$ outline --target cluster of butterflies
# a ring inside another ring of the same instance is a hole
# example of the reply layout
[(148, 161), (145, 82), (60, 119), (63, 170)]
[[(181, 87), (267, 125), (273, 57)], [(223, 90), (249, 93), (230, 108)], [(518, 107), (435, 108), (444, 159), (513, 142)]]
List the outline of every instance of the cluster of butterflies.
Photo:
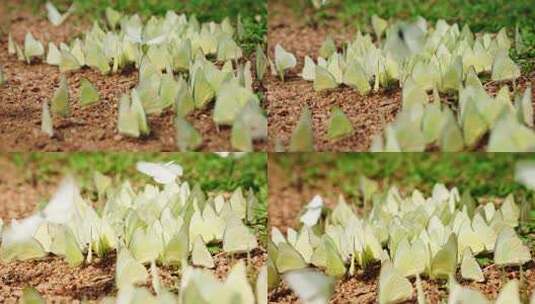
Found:
[[(375, 15), (371, 19), (377, 43), (372, 42), (372, 36), (358, 32), (356, 38), (339, 53), (334, 41), (330, 38), (326, 39), (320, 49), (317, 63), (307, 55), (301, 75), (303, 79), (314, 82), (314, 91), (334, 89), (343, 84), (353, 88), (363, 95), (398, 84), (402, 87), (402, 111), (396, 121), (388, 125), (383, 135), (375, 135), (371, 151), (422, 151), (434, 145), (445, 151), (455, 151), (474, 148), (487, 133), (491, 133), (487, 151), (527, 151), (535, 149), (535, 133), (533, 129), (533, 111), (531, 105), (531, 88), (527, 89), (521, 97), (518, 93), (512, 105), (508, 86), (502, 87), (495, 99), (488, 95), (478, 76), (489, 75), (493, 82), (514, 81), (520, 76), (520, 68), (508, 55), (512, 44), (504, 28), (495, 35), (488, 34), (474, 35), (466, 24), (460, 31), (458, 24), (450, 25), (440, 19), (432, 29), (422, 17), (413, 22), (399, 22), (391, 24)], [(329, 129), (336, 130), (328, 135), (329, 140), (341, 139), (354, 133), (351, 124), (343, 112), (334, 109), (331, 115), (339, 118), (329, 120)], [(282, 80), (287, 69), (296, 67), (296, 57), (279, 45), (275, 46), (275, 67)], [(458, 95), (457, 116), (447, 104), (442, 104), (440, 94), (451, 96)], [(300, 126), (307, 117), (305, 112), (294, 132), (296, 138)], [(521, 39), (517, 29), (514, 42), (520, 47)], [(302, 147), (310, 151), (314, 146)], [(309, 143), (308, 137), (300, 141)], [(433, 98), (429, 98), (430, 91)]]
[[(287, 272), (283, 276), (288, 285), (296, 294), (303, 303), (308, 304), (323, 304), (328, 303), (335, 287), (335, 279), (326, 275), (320, 271), (310, 268), (305, 268)], [(465, 287), (459, 284), (454, 277), (450, 277), (447, 286), (449, 292), (448, 299), (443, 303), (456, 303), (463, 304), (467, 303), (488, 304), (494, 303), (501, 304), (506, 304), (510, 303), (521, 304), (522, 302), (520, 282), (516, 279), (508, 281), (501, 289), (495, 301), (490, 301), (487, 297), (477, 290)], [(378, 294), (377, 303), (384, 304), (397, 303), (401, 303), (411, 299), (415, 296), (411, 282), (401, 275), (388, 260), (382, 265), (379, 277), (379, 285), (382, 291), (391, 290), (390, 292)], [(416, 290), (416, 300), (418, 304), (428, 304), (420, 276), (416, 275), (414, 283)], [(529, 304), (535, 304), (535, 291), (529, 300)]]
[[(464, 86), (459, 91), (459, 101), (456, 115), (448, 106), (441, 105), (440, 100), (430, 103), (426, 101), (406, 104), (405, 93), (411, 89), (403, 88), (403, 106), (393, 122), (387, 125), (383, 134), (376, 134), (372, 139), (370, 151), (377, 152), (419, 152), (424, 151), (429, 147), (436, 147), (445, 152), (457, 152), (467, 149), (471, 150), (476, 149), (486, 141), (486, 152), (527, 152), (535, 150), (535, 133), (533, 129), (534, 121), (532, 101), (532, 90), (529, 85), (523, 93), (516, 95), (514, 103), (511, 102), (510, 92), (508, 86), (503, 86), (494, 98), (487, 94), (483, 86), (472, 68), (464, 82)], [(418, 90), (413, 88), (411, 94)]]
[[(334, 279), (354, 275), (358, 268), (364, 269), (372, 263), (380, 261), (382, 265), (378, 293), (379, 303), (396, 303), (413, 298), (413, 286), (407, 278), (424, 276), (432, 278), (450, 280), (450, 303), (468, 303), (466, 299), (483, 299), (483, 295), (473, 296), (479, 293), (460, 286), (453, 280), (459, 271), (463, 279), (481, 282), (486, 279), (476, 257), (492, 255), (494, 263), (499, 266), (521, 266), (533, 259), (529, 250), (513, 229), (518, 226), (521, 211), (510, 194), (497, 209), (492, 201), (479, 206), (467, 191), (461, 196), (456, 188), (448, 190), (443, 184), (436, 184), (429, 198), (416, 189), (409, 197), (403, 197), (395, 186), (380, 194), (376, 182), (363, 178), (360, 187), (364, 198), (374, 203), (369, 214), (362, 219), (340, 196), (337, 206), (331, 210), (324, 208), (322, 197), (316, 196), (305, 206), (300, 219), (302, 227), (297, 231), (289, 227), (285, 236), (277, 228), (273, 228), (269, 244), (268, 283), (269, 288), (278, 287), (281, 274), (291, 287), (308, 303), (326, 303), (331, 293)], [(519, 298), (517, 281), (502, 291), (506, 296), (497, 303), (520, 303), (510, 300)], [(309, 280), (299, 272), (313, 273), (322, 269)], [(422, 291), (418, 292), (419, 303), (425, 303), (425, 296)], [(312, 298), (321, 298), (325, 301), (308, 302)], [(311, 285), (324, 287), (311, 289)]]
[[(126, 16), (108, 7), (106, 11), (106, 30), (102, 29), (98, 22), (94, 22), (92, 29), (84, 33), (84, 37), (73, 41), (68, 45), (62, 42), (59, 47), (50, 41), (44, 62), (58, 67), (63, 74), (86, 66), (97, 70), (104, 74), (115, 73), (128, 66), (135, 66), (139, 71), (139, 81), (136, 87), (120, 98), (117, 127), (120, 134), (136, 138), (150, 133), (147, 115), (160, 113), (169, 107), (175, 110), (176, 145), (181, 150), (196, 150), (203, 144), (202, 135), (186, 120), (186, 116), (195, 109), (205, 108), (214, 100), (213, 121), (218, 125), (232, 126), (231, 145), (237, 150), (252, 151), (254, 140), (264, 140), (267, 136), (267, 120), (261, 108), (259, 99), (253, 90), (253, 79), (250, 60), (243, 63), (241, 49), (233, 37), (243, 37), (244, 29), (239, 18), (236, 30), (227, 17), (220, 23), (210, 22), (201, 24), (193, 15), (189, 18), (170, 11), (163, 17), (152, 17), (144, 23), (138, 15)], [(45, 56), (45, 46), (28, 32), (22, 49), (9, 35), (8, 52), (29, 63)], [(60, 95), (61, 101), (51, 101), (52, 112), (63, 116), (68, 115), (68, 95), (66, 99), (63, 79), (55, 95)], [(266, 56), (259, 45), (256, 51), (256, 78), (261, 80), (266, 70)], [(49, 105), (43, 105), (43, 124), (47, 126), (43, 131), (52, 136), (49, 112), (44, 110)], [(80, 102), (87, 105), (99, 101), (98, 92), (92, 87), (88, 91), (90, 102)], [(49, 10), (49, 18), (53, 24), (62, 24), (55, 13), (51, 15)], [(57, 112), (53, 103), (61, 103), (61, 111)]]
[[(255, 303), (255, 294), (247, 278), (246, 265), (241, 262), (235, 265), (224, 283), (218, 282), (208, 270), (215, 267), (215, 261), (207, 245), (231, 255), (245, 253), (249, 256), (250, 251), (258, 247), (256, 236), (246, 225), (252, 218), (252, 213), (258, 201), (250, 190), (245, 197), (240, 188), (236, 189), (228, 200), (221, 194), (215, 195), (204, 193), (198, 185), (191, 189), (188, 183), (179, 181), (183, 168), (173, 163), (157, 163), (139, 162), (136, 169), (154, 178), (153, 182), (136, 191), (128, 181), (114, 188), (111, 178), (97, 172), (94, 177), (94, 187), (100, 199), (106, 202), (101, 210), (95, 210), (90, 203), (81, 196), (80, 190), (72, 177), (65, 177), (56, 193), (42, 210), (32, 216), (19, 220), (13, 219), (10, 225), (4, 228), (1, 235), (0, 257), (2, 261), (37, 259), (50, 254), (61, 256), (72, 266), (91, 263), (94, 256), (100, 257), (117, 250), (117, 260), (115, 272), (115, 283), (119, 290), (118, 303), (131, 303), (135, 299), (164, 299), (172, 296), (160, 284), (157, 265), (179, 266), (182, 274), (180, 293), (183, 303), (213, 303), (213, 299), (220, 299), (224, 303)], [(268, 289), (262, 289), (266, 284), (265, 274), (260, 274), (256, 296), (263, 297)], [(157, 297), (152, 297), (146, 289), (136, 287), (147, 282), (150, 277)], [(145, 265), (150, 265), (148, 271)]]

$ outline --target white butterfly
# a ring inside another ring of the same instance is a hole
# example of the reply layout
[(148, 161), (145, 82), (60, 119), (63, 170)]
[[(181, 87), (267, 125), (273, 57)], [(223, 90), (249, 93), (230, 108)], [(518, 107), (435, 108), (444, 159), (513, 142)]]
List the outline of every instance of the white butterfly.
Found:
[(287, 51), (279, 44), (278, 43), (275, 47), (275, 66), (277, 70), (281, 76), (282, 79), (284, 79), (284, 74), (287, 69), (290, 69), (296, 66), (297, 62), (295, 56), (291, 53)]
[(318, 221), (321, 215), (323, 204), (324, 206), (323, 200), (320, 195), (316, 195), (308, 204), (305, 208), (305, 212), (300, 218), (300, 222), (310, 227), (315, 225)]
[(3, 232), (2, 239), (2, 246), (7, 246), (14, 243), (23, 242), (32, 238), (41, 224), (45, 221), (42, 216), (38, 214), (25, 218), (19, 221), (20, 220), (13, 219), (10, 226), (6, 228)]
[(517, 163), (515, 173), (515, 177), (516, 181), (524, 185), (528, 188), (532, 190), (535, 190), (535, 162), (524, 161), (522, 162)]
[(321, 272), (310, 269), (301, 269), (303, 270), (292, 271), (285, 274), (284, 278), (292, 290), (297, 294), (304, 304), (327, 304), (334, 288), (334, 279), (326, 276)]
[(46, 6), (47, 13), (49, 21), (55, 26), (59, 26), (60, 25), (71, 15), (75, 7), (73, 3), (66, 13), (62, 15), (61, 14), (58, 10), (51, 2), (47, 2), (45, 6)]
[(164, 163), (138, 162), (136, 165), (137, 170), (147, 175), (152, 177), (157, 183), (163, 184), (167, 184), (173, 182), (178, 176), (182, 176), (183, 170), (181, 166), (172, 162)]
[(45, 217), (48, 222), (60, 224), (64, 224), (70, 219), (74, 212), (75, 197), (79, 196), (79, 189), (75, 182), (74, 178), (71, 176), (66, 176), (62, 181), (58, 189), (43, 211)]

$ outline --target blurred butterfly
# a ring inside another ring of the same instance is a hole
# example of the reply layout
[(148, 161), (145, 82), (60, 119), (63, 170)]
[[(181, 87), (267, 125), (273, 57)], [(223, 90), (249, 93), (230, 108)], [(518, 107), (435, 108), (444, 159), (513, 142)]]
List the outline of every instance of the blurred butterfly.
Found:
[(183, 170), (181, 166), (171, 161), (167, 163), (164, 163), (138, 162), (136, 165), (136, 169), (141, 172), (151, 177), (158, 183), (163, 184), (167, 184), (175, 181), (177, 177), (182, 176)]
[(54, 133), (53, 127), (53, 123), (48, 104), (48, 102), (44, 101), (42, 105), (41, 122), (41, 131), (46, 134), (50, 137), (52, 137)]
[(282, 81), (284, 81), (284, 77), (286, 70), (290, 69), (295, 67), (297, 63), (295, 56), (291, 53), (286, 51), (279, 43), (275, 47), (275, 67)]
[(498, 235), (495, 245), (494, 250), (494, 262), (498, 265), (521, 265), (531, 260), (531, 256), (529, 248), (523, 244), (521, 239), (516, 235), (515, 231), (510, 228), (504, 228)]
[(89, 80), (82, 78), (80, 81), (80, 95), (79, 99), (82, 106), (86, 106), (94, 104), (98, 102), (99, 102), (100, 98), (99, 92)]
[(22, 291), (22, 295), (20, 299), (20, 304), (45, 304), (46, 302), (45, 300), (37, 290), (33, 287), (24, 287)]
[(193, 243), (192, 252), (192, 261), (193, 265), (206, 267), (207, 268), (212, 268), (215, 266), (214, 261), (212, 257), (200, 235), (199, 236), (198, 235)]
[(25, 37), (24, 48), (24, 57), (27, 63), (30, 64), (33, 57), (40, 57), (44, 55), (44, 47), (42, 43), (34, 38), (32, 34), (28, 31)]
[(395, 303), (404, 301), (408, 300), (412, 297), (413, 293), (413, 289), (410, 281), (405, 278), (400, 274), (398, 272), (391, 263), (387, 261), (383, 263), (379, 276), (379, 281), (378, 302), (381, 304)]
[(182, 151), (192, 151), (198, 149), (202, 145), (203, 139), (199, 131), (192, 126), (188, 121), (181, 117), (175, 117), (175, 138), (176, 146)]
[(508, 281), (501, 289), (495, 302), (495, 304), (502, 304), (511, 303), (518, 304), (522, 303), (522, 302), (520, 298), (520, 294), (519, 281), (515, 279)]
[(292, 290), (296, 293), (304, 304), (327, 304), (334, 290), (334, 280), (318, 271), (307, 268), (305, 269), (290, 271), (284, 274), (284, 279)]
[(73, 3), (67, 11), (62, 15), (58, 10), (51, 2), (47, 2), (45, 5), (47, 11), (47, 15), (49, 20), (54, 26), (58, 26), (60, 25), (74, 12), (75, 8), (75, 4)]
[(320, 195), (315, 195), (311, 201), (305, 206), (305, 212), (301, 215), (299, 220), (304, 224), (307, 226), (311, 227), (315, 225), (317, 223), (321, 216), (323, 205), (324, 205), (323, 200)]
[(306, 105), (302, 111), (296, 126), (293, 131), (290, 141), (289, 151), (295, 152), (300, 151), (300, 152), (313, 151), (314, 149), (314, 139), (312, 127), (312, 119), (311, 114), (309, 109)]

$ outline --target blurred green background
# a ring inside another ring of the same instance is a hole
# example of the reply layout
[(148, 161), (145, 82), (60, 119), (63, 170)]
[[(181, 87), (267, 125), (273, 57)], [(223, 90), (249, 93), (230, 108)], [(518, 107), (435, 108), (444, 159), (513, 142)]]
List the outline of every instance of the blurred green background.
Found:
[[(122, 12), (132, 14), (137, 13), (144, 16), (155, 15), (164, 15), (169, 9), (180, 13), (195, 14), (201, 22), (213, 21), (220, 22), (226, 17), (230, 17), (235, 26), (238, 15), (240, 16), (246, 33), (241, 43), (247, 53), (253, 51), (256, 44), (264, 44), (267, 31), (267, 0), (51, 0), (63, 13), (72, 3), (76, 3), (76, 14), (88, 19), (103, 18), (106, 7), (111, 7)], [(23, 2), (32, 7), (34, 12), (45, 14), (44, 5), (48, 0), (23, 0)]]
[(192, 152), (190, 153), (12, 153), (0, 154), (0, 157), (16, 165), (24, 175), (24, 179), (30, 184), (39, 183), (49, 183), (68, 173), (74, 174), (79, 182), (82, 189), (92, 189), (92, 180), (94, 172), (98, 171), (113, 178), (117, 182), (128, 179), (135, 184), (151, 182), (151, 178), (137, 171), (135, 167), (138, 161), (166, 162), (173, 161), (183, 167), (183, 175), (182, 180), (190, 182), (191, 187), (198, 182), (204, 191), (225, 192), (230, 192), (241, 186), (243, 190), (253, 189), (259, 201), (255, 214), (254, 228), (262, 236), (266, 235), (267, 211), (267, 155), (263, 153), (248, 153), (238, 158), (231, 156), (224, 158), (212, 153), (198, 153)]
[(411, 189), (416, 187), (429, 193), (432, 189), (434, 184), (439, 182), (451, 186), (457, 186), (460, 191), (469, 190), (473, 196), (505, 196), (511, 192), (527, 195), (529, 191), (514, 181), (514, 171), (517, 161), (527, 159), (535, 159), (535, 154), (489, 153), (320, 153), (290, 153), (282, 155), (277, 154), (271, 159), (287, 172), (288, 176), (299, 175), (301, 180), (307, 183), (320, 185), (326, 182), (335, 185), (350, 196), (358, 196), (358, 186), (359, 176), (363, 175), (376, 180), (385, 180), (405, 188)]
[[(434, 23), (441, 18), (450, 23), (458, 22), (462, 26), (467, 23), (473, 31), (497, 32), (503, 27), (507, 27), (509, 35), (512, 39), (517, 23), (525, 45), (521, 52), (513, 50), (511, 54), (515, 60), (521, 64), (525, 72), (532, 72), (535, 68), (535, 2), (531, 0), (401, 0), (329, 0), (328, 4), (322, 9), (313, 13), (321, 26), (321, 20), (338, 19), (349, 25), (371, 32), (370, 20), (372, 15), (376, 14), (382, 18), (395, 20), (416, 18), (414, 17), (421, 16)], [(303, 14), (305, 5), (310, 6), (311, 0), (294, 0), (291, 5), (296, 12)], [(269, 0), (273, 1), (284, 1), (282, 0)]]

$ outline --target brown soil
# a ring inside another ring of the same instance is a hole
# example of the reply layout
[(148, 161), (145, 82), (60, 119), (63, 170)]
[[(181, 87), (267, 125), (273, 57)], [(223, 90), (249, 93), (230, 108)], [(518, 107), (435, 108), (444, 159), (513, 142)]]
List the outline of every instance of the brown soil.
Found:
[[(295, 229), (299, 227), (298, 215), (301, 209), (315, 194), (321, 194), (327, 206), (333, 207), (338, 196), (341, 192), (336, 185), (331, 182), (323, 181), (311, 185), (300, 181), (300, 175), (307, 166), (294, 161), (291, 167), (291, 172), (287, 169), (283, 169), (277, 157), (270, 157), (268, 162), (269, 190), (268, 206), (270, 226), (279, 228), (284, 234), (289, 226)], [(349, 303), (376, 303), (378, 274), (381, 266), (376, 263), (365, 270), (361, 270), (355, 275), (338, 281), (330, 303), (342, 304)], [(507, 280), (505, 280), (500, 269), (494, 265), (482, 267), (486, 281), (481, 283), (467, 281), (462, 279), (458, 273), (457, 280), (463, 285), (478, 289), (491, 299), (495, 299), (499, 291), (506, 281), (520, 276), (518, 267), (507, 267), (505, 274)], [(438, 303), (447, 298), (447, 282), (438, 280), (422, 279), (423, 287), (428, 303)], [(302, 303), (283, 281), (277, 288), (269, 292), (269, 303)], [(525, 295), (535, 291), (535, 258), (534, 261), (523, 266), (524, 270), (525, 284), (521, 289)], [(405, 303), (416, 303), (416, 290), (414, 290), (414, 298)]]
[[(320, 92), (314, 92), (312, 82), (305, 81), (298, 74), (302, 71), (305, 55), (315, 59), (322, 44), (326, 37), (333, 37), (339, 49), (344, 42), (351, 40), (354, 29), (336, 20), (323, 21), (320, 27), (316, 27), (305, 17), (296, 15), (285, 1), (269, 0), (269, 8), (268, 39), (269, 55), (274, 59), (274, 49), (277, 43), (296, 56), (297, 60), (297, 66), (287, 72), (285, 82), (270, 74), (266, 80), (269, 129), (269, 141), (268, 150), (273, 151), (278, 143), (288, 147), (292, 132), (296, 125), (303, 108), (307, 104), (312, 114), (315, 151), (367, 151), (371, 143), (372, 135), (381, 133), (386, 125), (394, 119), (401, 107), (401, 93), (399, 88), (395, 88), (371, 93), (365, 96), (361, 95), (355, 90), (346, 86), (341, 86), (336, 89)], [(330, 111), (333, 106), (339, 106), (351, 121), (355, 131), (352, 135), (335, 142), (329, 140), (326, 136)], [(535, 74), (519, 79), (520, 86), (523, 90), (528, 82), (535, 84)], [(496, 84), (487, 84), (490, 93), (495, 91)]]
[[(35, 287), (49, 303), (81, 303), (86, 300), (91, 303), (98, 303), (103, 297), (116, 295), (117, 291), (115, 284), (115, 270), (116, 256), (114, 252), (101, 259), (97, 258), (90, 264), (84, 264), (78, 267), (70, 267), (61, 257), (49, 256), (41, 259), (26, 261), (17, 261), (6, 263), (0, 262), (0, 303), (17, 303), (22, 293), (22, 289), (29, 286)], [(7, 225), (12, 218), (19, 219), (33, 214), (39, 201), (44, 201), (51, 196), (60, 178), (51, 176), (47, 182), (35, 182), (33, 176), (27, 172), (23, 172), (6, 157), (0, 157), (0, 217)], [(236, 255), (232, 257), (224, 253), (214, 255), (215, 267), (212, 272), (221, 280), (225, 279), (232, 266), (239, 261), (248, 258), (245, 254)], [(179, 286), (180, 271), (169, 267), (159, 266), (159, 273), (162, 285), (177, 293), (176, 286)], [(251, 253), (251, 259), (248, 265), (248, 273), (252, 279), (256, 278), (259, 269), (267, 261), (267, 252), (262, 248), (258, 248)], [(151, 284), (150, 278), (144, 285), (150, 288)]]
[(51, 188), (48, 183), (36, 183), (34, 179), (30, 176), (26, 176), (12, 163), (4, 157), (0, 157), (0, 162), (0, 217), (6, 225), (12, 219), (22, 218), (31, 214), (36, 210), (36, 204), (48, 195)]
[(96, 300), (111, 293), (114, 289), (114, 279), (115, 257), (110, 255), (109, 257), (95, 261), (89, 265), (74, 268), (69, 266), (61, 257), (48, 257), (44, 259), (20, 262), (14, 262), (6, 264), (0, 264), (0, 278), (2, 285), (0, 289), (0, 301), (4, 303), (16, 303), (17, 299), (22, 295), (22, 289), (27, 286), (31, 286), (37, 289), (46, 300), (52, 302), (75, 303), (79, 303), (83, 300)]
[[(112, 253), (104, 258), (95, 260), (91, 263), (78, 267), (70, 267), (61, 257), (51, 256), (38, 260), (15, 262), (4, 264), (0, 263), (0, 303), (16, 303), (22, 294), (22, 289), (28, 286), (35, 287), (48, 302), (59, 303), (80, 303), (85, 300), (95, 304), (104, 297), (116, 295), (117, 291), (115, 284), (115, 269), (116, 255)], [(225, 254), (219, 254), (214, 257), (216, 267), (213, 271), (217, 278), (224, 280), (233, 265), (240, 259), (245, 259), (245, 255), (237, 258), (232, 258)], [(168, 267), (160, 266), (159, 271), (160, 280), (167, 289), (176, 291), (176, 286), (179, 286), (179, 271)], [(262, 248), (252, 252), (250, 267), (255, 278), (259, 268), (266, 262), (267, 254)], [(151, 288), (150, 277), (143, 286)]]
[[(174, 115), (170, 109), (159, 115), (149, 115), (149, 122), (152, 133), (145, 138), (133, 139), (119, 135), (116, 129), (118, 103), (119, 97), (137, 84), (137, 71), (127, 70), (118, 74), (103, 76), (97, 71), (87, 68), (67, 74), (68, 78), (72, 116), (66, 119), (54, 118), (54, 127), (56, 134), (52, 139), (40, 132), (41, 112), (41, 104), (51, 98), (59, 83), (60, 73), (57, 67), (47, 65), (39, 61), (28, 65), (7, 54), (7, 33), (11, 32), (14, 39), (19, 45), (23, 44), (25, 34), (29, 31), (46, 46), (51, 41), (57, 43), (69, 41), (91, 26), (90, 22), (79, 21), (72, 17), (59, 27), (52, 26), (44, 16), (35, 16), (21, 8), (17, 0), (8, 0), (6, 7), (0, 10), (0, 20), (6, 20), (3, 26), (6, 35), (0, 35), (0, 63), (7, 77), (7, 83), (0, 87), (0, 151), (27, 151), (31, 150), (56, 151), (89, 151), (100, 150), (143, 151), (175, 151), (173, 119)], [(210, 151), (232, 151), (230, 144), (230, 127), (223, 127), (218, 130), (212, 119), (213, 104), (206, 109), (193, 111), (187, 118), (203, 135), (204, 140), (201, 150)], [(86, 78), (96, 86), (101, 96), (101, 102), (88, 108), (81, 108), (78, 103), (80, 81), (81, 77)], [(265, 150), (267, 143), (258, 141), (255, 145), (255, 150)]]

